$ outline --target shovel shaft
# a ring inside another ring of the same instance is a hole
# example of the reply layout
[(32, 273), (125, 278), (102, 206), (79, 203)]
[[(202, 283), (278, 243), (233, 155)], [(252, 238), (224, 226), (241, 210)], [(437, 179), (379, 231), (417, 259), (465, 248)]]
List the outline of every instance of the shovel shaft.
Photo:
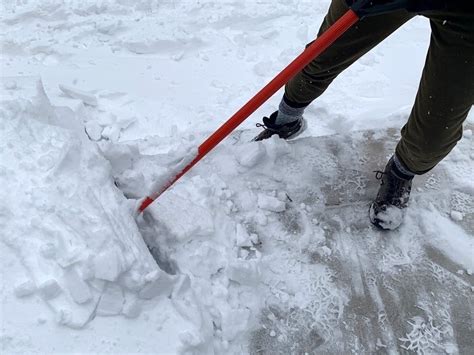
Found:
[(320, 36), (283, 70), (241, 108), (226, 122), (216, 131), (203, 142), (198, 148), (198, 153), (194, 159), (187, 165), (183, 169), (158, 191), (147, 197), (141, 204), (139, 208), (140, 213), (144, 211), (150, 204), (185, 174), (197, 163), (234, 130), (247, 118), (281, 88), (295, 75), (299, 72), (327, 48), (352, 26), (359, 20), (359, 16), (350, 8), (344, 15)]

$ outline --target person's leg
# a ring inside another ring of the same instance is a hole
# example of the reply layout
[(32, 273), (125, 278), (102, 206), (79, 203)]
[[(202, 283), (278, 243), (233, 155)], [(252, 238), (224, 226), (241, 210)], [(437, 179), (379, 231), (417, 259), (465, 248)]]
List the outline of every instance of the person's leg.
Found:
[(462, 135), (462, 124), (474, 102), (474, 15), (468, 16), (464, 14), (456, 15), (445, 13), (433, 13), (428, 15), (431, 19), (432, 34), (430, 46), (415, 103), (407, 123), (402, 130), (402, 137), (396, 149), (396, 153), (388, 163), (384, 171), (378, 174), (382, 181), (377, 196), (370, 209), (370, 218), (373, 224), (384, 229), (392, 229), (398, 227), (402, 220), (401, 210), (407, 207), (411, 188), (411, 181), (415, 174), (421, 174), (430, 170), (450, 152)]
[[(253, 139), (257, 141), (269, 138), (275, 134), (284, 139), (291, 139), (300, 133), (304, 128), (303, 114), (306, 107), (324, 92), (336, 76), (367, 52), (383, 40), (415, 15), (404, 10), (400, 10), (395, 12), (362, 19), (345, 33), (320, 55), (289, 81), (285, 87), (285, 91), (278, 110), (268, 117), (263, 117), (263, 124), (264, 130)], [(344, 0), (332, 0), (330, 7), (319, 31), (319, 35), (325, 31), (341, 17), (349, 9)]]
[[(305, 107), (324, 92), (337, 75), (379, 43), (415, 15), (401, 10), (393, 13), (364, 18), (352, 27), (324, 52), (287, 83), (285, 90), (283, 105), (287, 104), (291, 108), (298, 108)], [(348, 7), (344, 0), (333, 0), (326, 16), (319, 31), (319, 35), (326, 30), (347, 11)]]
[(462, 135), (462, 125), (471, 107), (474, 103), (474, 16), (465, 18), (442, 15), (430, 15), (432, 32), (431, 41), (416, 100), (408, 121), (402, 130), (402, 137), (396, 149), (397, 156), (409, 170), (417, 174), (421, 174), (430, 170), (452, 150)]

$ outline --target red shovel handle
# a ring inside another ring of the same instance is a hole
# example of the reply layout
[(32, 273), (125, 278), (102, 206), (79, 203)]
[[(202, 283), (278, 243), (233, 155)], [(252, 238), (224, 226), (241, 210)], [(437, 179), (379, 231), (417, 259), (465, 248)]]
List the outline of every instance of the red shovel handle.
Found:
[(138, 209), (140, 213), (144, 210), (158, 197), (178, 180), (208, 153), (233, 131), (246, 119), (292, 78), (327, 48), (353, 25), (359, 20), (359, 17), (351, 8), (337, 21), (319, 37), (302, 53), (252, 98), (237, 112), (205, 141), (199, 146), (197, 155), (189, 164), (158, 191), (157, 191), (143, 201)]

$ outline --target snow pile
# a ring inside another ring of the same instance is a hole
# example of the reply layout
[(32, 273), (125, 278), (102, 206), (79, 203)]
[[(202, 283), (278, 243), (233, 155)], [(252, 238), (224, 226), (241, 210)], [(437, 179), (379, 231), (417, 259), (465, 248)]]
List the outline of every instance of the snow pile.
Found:
[[(79, 115), (84, 113), (83, 108), (76, 111), (51, 105), (39, 81), (36, 96), (30, 100), (4, 100), (2, 114), (2, 182), (6, 188), (2, 192), (2, 227), (5, 233), (1, 240), (18, 255), (20, 262), (28, 271), (28, 278), (17, 281), (14, 292), (17, 297), (39, 296), (51, 306), (58, 324), (77, 329), (83, 328), (97, 317), (119, 316), (138, 318), (149, 300), (159, 304), (162, 312), (173, 314), (178, 340), (169, 339), (170, 349), (208, 353), (211, 348), (225, 350), (233, 342), (247, 334), (259, 308), (258, 287), (261, 280), (259, 252), (253, 247), (259, 241), (256, 235), (248, 232), (246, 227), (227, 216), (234, 208), (230, 198), (233, 194), (219, 177), (214, 174), (214, 189), (206, 188), (207, 182), (198, 178), (193, 179), (188, 189), (179, 189), (162, 197), (141, 222), (142, 236), (136, 225), (130, 205), (114, 184), (112, 172), (122, 177), (125, 171), (135, 171), (134, 161), (140, 161), (140, 166), (155, 163), (132, 179), (129, 187), (119, 178), (120, 185), (138, 195), (144, 186), (135, 183), (147, 173), (145, 186), (149, 186), (159, 171), (170, 171), (183, 151), (178, 149), (166, 154), (140, 155), (138, 146), (127, 149), (127, 144), (120, 148), (104, 141), (101, 146), (114, 168), (105, 160), (99, 148), (87, 138)], [(228, 210), (216, 214), (212, 212), (223, 200)], [(148, 241), (153, 258), (144, 242), (143, 237)], [(127, 159), (127, 152), (135, 155), (133, 159)], [(202, 203), (192, 202), (202, 195)], [(162, 303), (168, 298), (172, 303)]]
[(31, 100), (3, 100), (1, 115), (1, 172), (2, 196), (1, 219), (2, 239), (18, 256), (30, 274), (30, 279), (19, 282), (15, 289), (17, 295), (23, 297), (38, 293), (53, 309), (59, 322), (70, 327), (81, 328), (97, 316), (123, 315), (134, 317), (138, 315), (137, 298), (148, 299), (161, 295), (170, 296), (175, 279), (159, 269), (147, 250), (122, 194), (113, 184), (110, 167), (93, 143), (89, 141), (73, 112), (53, 107), (46, 96), (42, 84), (38, 81), (37, 96)]
[(193, 335), (191, 344), (201, 345), (212, 338), (214, 351), (219, 352), (228, 352), (230, 344), (234, 350), (244, 351), (245, 347), (242, 343), (255, 321), (262, 302), (257, 295), (261, 292), (261, 254), (255, 247), (258, 243), (258, 237), (248, 231), (248, 227), (231, 216), (237, 211), (232, 200), (233, 193), (221, 179), (214, 175), (212, 185), (197, 176), (161, 196), (145, 213), (144, 220), (140, 223), (143, 234), (155, 258), (164, 269), (170, 268), (171, 272), (186, 275), (192, 288), (193, 298), (181, 300), (173, 297), (173, 301), (191, 322), (199, 324), (200, 333)]

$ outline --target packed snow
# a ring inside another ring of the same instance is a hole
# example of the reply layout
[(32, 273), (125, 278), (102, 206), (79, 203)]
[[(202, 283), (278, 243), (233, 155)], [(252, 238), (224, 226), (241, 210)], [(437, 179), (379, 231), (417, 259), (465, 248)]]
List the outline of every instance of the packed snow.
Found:
[[(402, 209), (392, 206), (388, 206), (386, 210), (378, 213), (377, 217), (380, 221), (379, 223), (382, 228), (388, 230), (394, 230), (398, 228), (403, 222), (404, 212)], [(369, 214), (371, 220), (375, 220), (375, 213), (372, 205), (371, 207), (370, 205)]]
[(263, 142), (250, 142), (259, 131), (254, 125), (276, 109), (281, 95), (276, 95), (141, 215), (135, 213), (142, 198), (155, 192), (196, 155), (198, 145), (303, 49), (316, 33), (330, 1), (172, 1), (24, 1), (2, 2), (1, 11), (0, 204), (0, 266), (1, 270), (0, 347), (2, 353), (301, 354), (383, 353), (472, 354), (474, 267), (474, 115), (468, 118), (461, 143), (435, 170), (415, 180), (410, 206), (398, 230), (381, 232), (369, 224), (369, 205), (379, 186), (372, 171), (381, 169), (391, 154), (414, 99), (429, 39), (429, 24), (425, 18), (414, 19), (346, 71), (306, 113), (307, 131), (288, 143), (275, 137)]

